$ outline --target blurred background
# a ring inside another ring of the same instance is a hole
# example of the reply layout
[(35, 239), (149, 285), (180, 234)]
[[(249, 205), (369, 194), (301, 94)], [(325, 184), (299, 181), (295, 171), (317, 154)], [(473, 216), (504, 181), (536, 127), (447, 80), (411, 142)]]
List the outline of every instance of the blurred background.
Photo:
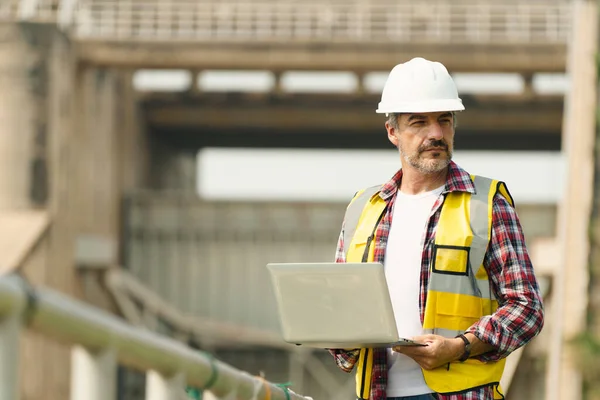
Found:
[[(276, 382), (291, 381), (294, 391), (322, 400), (353, 399), (354, 377), (338, 370), (328, 353), (292, 347), (281, 341), (275, 304), (265, 267), (268, 262), (305, 262), (332, 261), (345, 207), (357, 189), (387, 181), (399, 167), (399, 155), (386, 138), (383, 116), (374, 113), (390, 68), (417, 56), (444, 63), (454, 77), (467, 110), (458, 115), (455, 161), (470, 172), (504, 180), (513, 194), (546, 303), (546, 328), (530, 345), (510, 357), (504, 379), (510, 399), (565, 399), (594, 398), (600, 367), (596, 365), (598, 296), (595, 292), (595, 179), (597, 8), (596, 1), (544, 0), (399, 0), (0, 0), (0, 243), (2, 272), (20, 271), (35, 284), (53, 288), (147, 328), (208, 352), (236, 367)], [(26, 331), (21, 350), (22, 398), (55, 400), (69, 398), (69, 348)], [(144, 373), (120, 367), (117, 392), (120, 400), (144, 399)]]

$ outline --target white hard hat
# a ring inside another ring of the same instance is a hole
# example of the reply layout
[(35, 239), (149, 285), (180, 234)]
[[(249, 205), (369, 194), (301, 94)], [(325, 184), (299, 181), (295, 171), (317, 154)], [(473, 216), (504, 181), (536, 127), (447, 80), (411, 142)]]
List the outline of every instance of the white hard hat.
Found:
[(382, 93), (383, 94), (376, 113), (418, 113), (452, 111), (461, 111), (465, 109), (460, 98), (454, 81), (443, 64), (426, 60), (422, 58), (415, 58), (405, 63), (396, 65), (389, 74)]

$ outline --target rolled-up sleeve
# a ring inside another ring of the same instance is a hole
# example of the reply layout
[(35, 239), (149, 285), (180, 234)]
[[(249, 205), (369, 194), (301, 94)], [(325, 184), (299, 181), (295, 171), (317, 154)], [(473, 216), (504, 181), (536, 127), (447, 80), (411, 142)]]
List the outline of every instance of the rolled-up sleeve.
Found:
[(521, 226), (515, 210), (502, 195), (497, 195), (494, 199), (490, 245), (486, 254), (484, 262), (492, 287), (499, 301), (499, 309), (493, 314), (482, 318), (467, 330), (483, 341), (494, 346), (495, 350), (476, 357), (482, 361), (495, 361), (503, 358), (527, 343), (541, 331), (544, 321), (544, 312), (540, 290), (526, 246)]
[(330, 354), (332, 354), (338, 367), (345, 372), (351, 372), (353, 369), (359, 358), (360, 353), (360, 349), (349, 350), (335, 349), (329, 349)]

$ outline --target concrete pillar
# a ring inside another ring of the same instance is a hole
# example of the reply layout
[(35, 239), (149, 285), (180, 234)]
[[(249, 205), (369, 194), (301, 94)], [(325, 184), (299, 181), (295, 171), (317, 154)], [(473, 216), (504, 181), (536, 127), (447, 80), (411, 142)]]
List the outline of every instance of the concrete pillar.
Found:
[(534, 97), (535, 95), (535, 91), (533, 85), (533, 74), (524, 74), (523, 77), (524, 85), (523, 96), (529, 98)]
[(199, 94), (201, 91), (199, 84), (199, 78), (202, 71), (203, 70), (195, 69), (190, 69), (189, 72), (191, 77), (191, 81), (190, 86), (188, 90), (188, 94), (193, 96)]
[(273, 71), (274, 81), (273, 94), (279, 96), (283, 95), (285, 93), (282, 86), (282, 80), (281, 82), (282, 76), (282, 71)]
[(146, 400), (166, 400), (175, 399), (181, 397), (184, 392), (185, 384), (185, 380), (183, 374), (177, 374), (171, 377), (166, 377), (155, 371), (150, 370), (147, 374), (146, 385)]
[(20, 315), (16, 314), (0, 322), (0, 398), (8, 400), (16, 400), (20, 399), (19, 386), (19, 378), (18, 374), (19, 368), (19, 347), (21, 332), (21, 321)]
[[(72, 183), (72, 168), (69, 162), (68, 137), (72, 130), (70, 125), (71, 107), (69, 100), (75, 98), (70, 71), (65, 66), (71, 64), (71, 48), (66, 38), (50, 25), (0, 23), (0, 208), (11, 212), (37, 208), (45, 209), (52, 215), (49, 229), (34, 248), (22, 250), (30, 253), (19, 268), (32, 284), (51, 287), (72, 295), (75, 284), (72, 261), (74, 249), (69, 219), (78, 216), (65, 195)], [(20, 348), (20, 399), (64, 400), (69, 398), (70, 361), (68, 347), (24, 330)]]
[(365, 81), (365, 73), (361, 72), (362, 73), (356, 73), (355, 75), (357, 80), (357, 84), (356, 93), (357, 95), (361, 96), (366, 94)]
[(47, 184), (45, 162), (46, 133), (45, 112), (46, 72), (45, 53), (48, 46), (44, 41), (44, 35), (39, 35), (40, 27), (24, 24), (0, 23), (0, 108), (0, 209), (24, 209), (44, 205), (47, 195)]
[(587, 295), (589, 279), (588, 266), (590, 250), (589, 232), (594, 182), (594, 153), (596, 130), (597, 90), (596, 58), (598, 46), (598, 6), (596, 0), (574, 0), (573, 33), (571, 38), (567, 68), (571, 81), (571, 88), (566, 97), (563, 127), (563, 150), (567, 158), (567, 176), (564, 196), (559, 208), (558, 236), (563, 256), (553, 283), (553, 315), (548, 315), (547, 319), (552, 321), (546, 388), (546, 400), (582, 400), (583, 378), (577, 362), (577, 355), (572, 341), (586, 329)]
[(116, 353), (111, 350), (106, 350), (99, 353), (95, 353), (80, 346), (75, 346), (72, 351), (71, 400), (116, 400), (116, 384), (117, 368)]

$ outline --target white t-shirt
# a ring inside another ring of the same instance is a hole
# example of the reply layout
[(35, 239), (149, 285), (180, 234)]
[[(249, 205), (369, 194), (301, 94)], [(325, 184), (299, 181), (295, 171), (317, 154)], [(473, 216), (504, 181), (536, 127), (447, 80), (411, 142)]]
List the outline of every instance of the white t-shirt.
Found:
[[(420, 278), (424, 232), (435, 201), (443, 191), (443, 186), (432, 191), (415, 195), (405, 194), (399, 191), (395, 202), (384, 262), (385, 272), (397, 326), (400, 337), (408, 338), (423, 334), (422, 324), (420, 320), (419, 307)], [(420, 366), (413, 360), (407, 356), (388, 350), (388, 374), (387, 397), (413, 396), (432, 392), (425, 383)]]

